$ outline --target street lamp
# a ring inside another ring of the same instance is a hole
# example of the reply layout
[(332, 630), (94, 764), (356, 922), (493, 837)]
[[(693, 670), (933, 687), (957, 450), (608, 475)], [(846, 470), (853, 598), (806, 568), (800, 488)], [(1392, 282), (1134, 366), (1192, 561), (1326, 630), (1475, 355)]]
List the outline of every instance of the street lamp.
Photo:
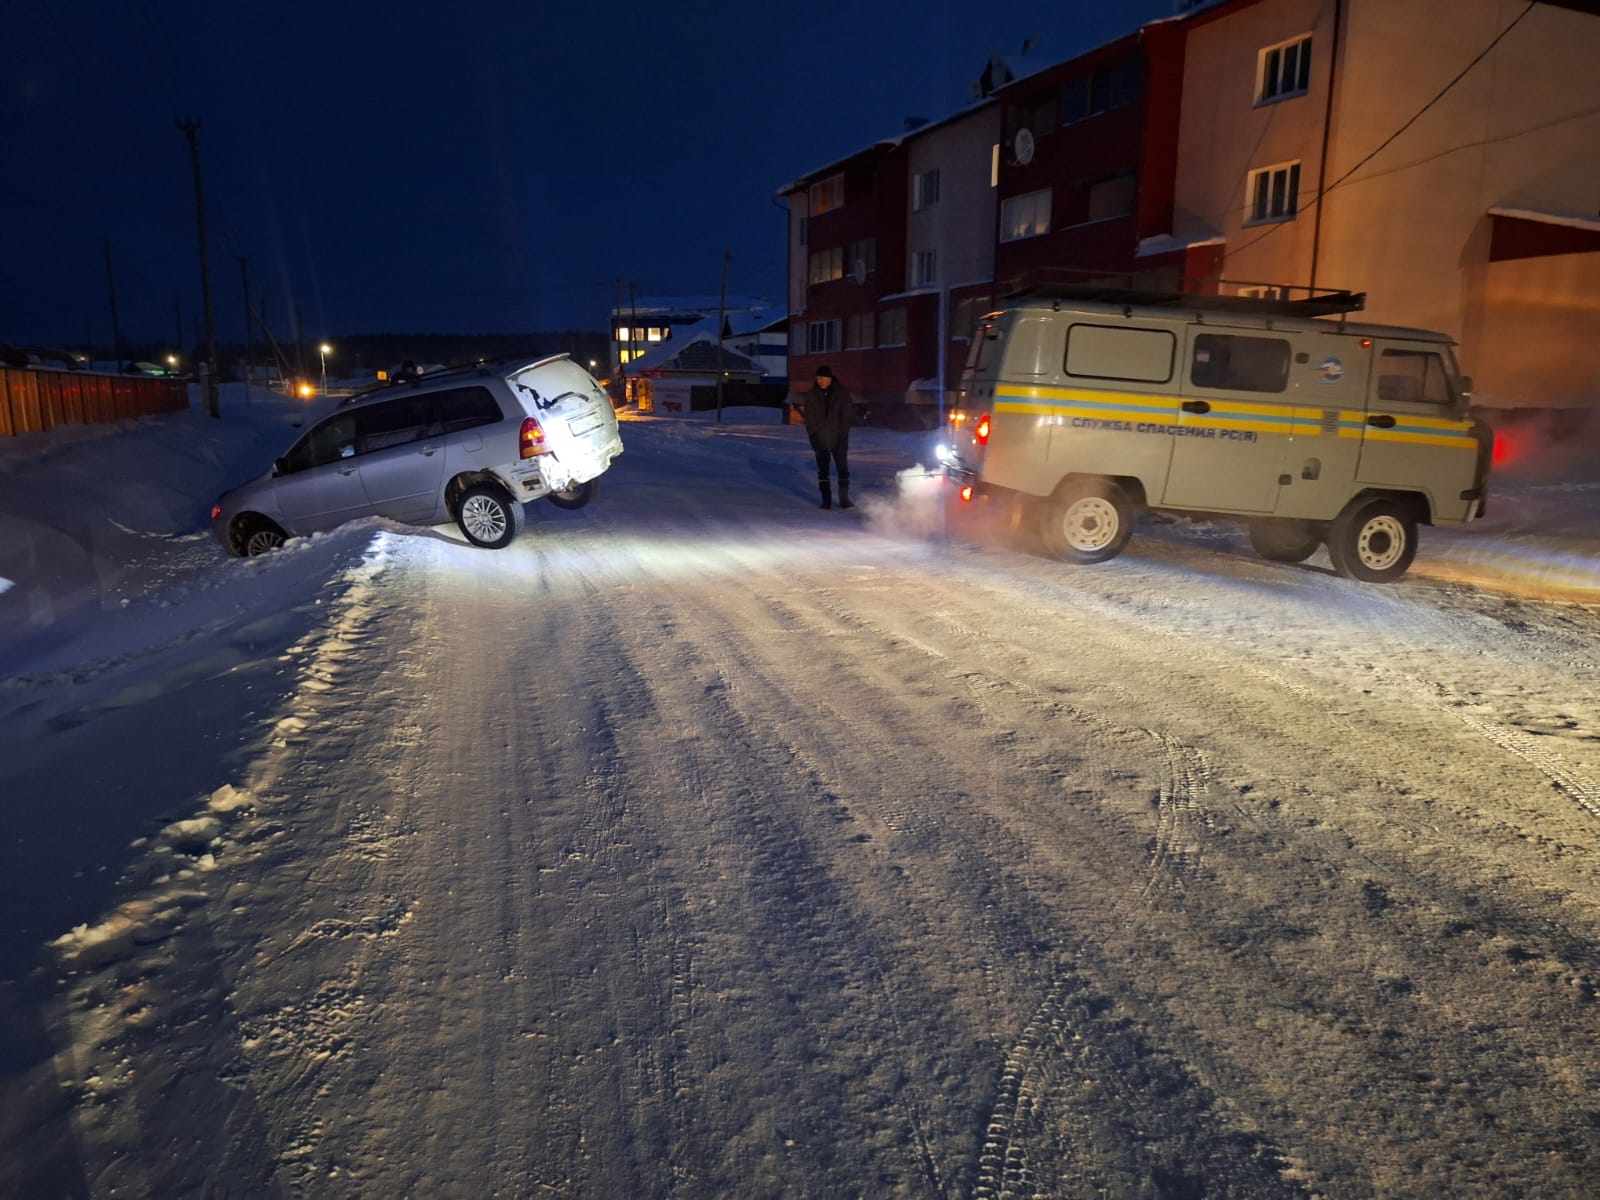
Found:
[(322, 343), (319, 347), (319, 351), (321, 362), (321, 390), (324, 397), (328, 395), (326, 369), (326, 358), (332, 352), (332, 348), (326, 343)]
[(167, 354), (166, 359), (169, 368), (169, 372), (175, 374), (178, 363), (178, 359), (176, 355), (172, 354)]

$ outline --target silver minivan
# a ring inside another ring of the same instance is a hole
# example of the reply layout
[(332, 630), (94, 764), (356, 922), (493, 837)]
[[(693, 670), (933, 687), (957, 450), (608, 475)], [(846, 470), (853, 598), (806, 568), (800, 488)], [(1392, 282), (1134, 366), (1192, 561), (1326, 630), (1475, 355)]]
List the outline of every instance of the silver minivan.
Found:
[(223, 494), (212, 511), (213, 533), (230, 553), (249, 557), (277, 548), (286, 538), (319, 532), (360, 517), (379, 516), (419, 526), (456, 522), (470, 543), (489, 548), (507, 547), (524, 526), (523, 502), (544, 497), (562, 507), (581, 508), (593, 497), (600, 477), (623, 448), (611, 400), (593, 377), (564, 354), (544, 359), (452, 369), (362, 394), (316, 422), (274, 464), (268, 474)]

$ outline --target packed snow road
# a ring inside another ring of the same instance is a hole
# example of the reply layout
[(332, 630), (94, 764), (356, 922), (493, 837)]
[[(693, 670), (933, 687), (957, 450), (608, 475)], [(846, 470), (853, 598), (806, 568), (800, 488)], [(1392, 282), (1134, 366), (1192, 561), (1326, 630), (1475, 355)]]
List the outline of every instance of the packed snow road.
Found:
[[(17, 1053), (7, 1097), (8, 1186), (86, 1195), (1192, 1197), (1591, 1196), (1600, 1161), (1600, 877), (1600, 607), (1539, 596), (1493, 564), (1528, 548), (1515, 541), (1428, 541), (1411, 578), (1384, 589), (1253, 558), (1240, 532), (1148, 525), (1115, 563), (1076, 569), (1045, 561), (969, 514), (943, 539), (922, 484), (892, 478), (921, 448), (912, 438), (869, 431), (858, 441), (859, 511), (816, 512), (797, 430), (635, 422), (595, 505), (575, 515), (535, 509), (527, 535), (500, 554), (470, 549), (451, 533), (367, 524), (257, 562), (206, 563), (199, 601), (240, 603), (241, 618), (212, 631), (203, 670), (186, 642), (27, 689), (39, 737), (85, 737), (140, 702), (117, 672), (239, 725), (209, 759), (205, 788), (146, 829), (107, 908), (60, 937), (23, 991), (44, 1054)], [(108, 700), (63, 721), (57, 689), (88, 687)], [(233, 599), (242, 579), (278, 601), (275, 618)], [(46, 786), (38, 750), (16, 777)]]

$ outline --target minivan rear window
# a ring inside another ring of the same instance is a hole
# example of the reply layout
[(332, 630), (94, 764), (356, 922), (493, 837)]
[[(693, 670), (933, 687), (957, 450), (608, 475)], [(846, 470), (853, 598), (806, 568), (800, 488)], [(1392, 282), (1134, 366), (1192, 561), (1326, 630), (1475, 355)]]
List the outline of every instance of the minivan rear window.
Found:
[(499, 406), (489, 391), (482, 387), (468, 387), (436, 393), (433, 400), (440, 406), (439, 410), (446, 434), (497, 422), (503, 419)]
[(1065, 370), (1071, 376), (1119, 381), (1166, 383), (1172, 379), (1176, 340), (1172, 332), (1165, 330), (1074, 323), (1068, 328), (1065, 357)]
[(1224, 334), (1197, 334), (1194, 339), (1191, 383), (1198, 387), (1267, 393), (1282, 393), (1287, 389), (1291, 351), (1290, 343), (1286, 339)]

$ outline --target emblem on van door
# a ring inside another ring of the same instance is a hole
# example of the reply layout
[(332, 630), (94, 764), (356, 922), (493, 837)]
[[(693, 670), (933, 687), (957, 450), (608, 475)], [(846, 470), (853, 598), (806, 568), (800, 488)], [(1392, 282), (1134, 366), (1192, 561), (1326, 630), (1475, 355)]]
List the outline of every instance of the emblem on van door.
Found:
[(1342, 379), (1344, 372), (1342, 361), (1337, 357), (1328, 355), (1318, 365), (1318, 373), (1320, 381), (1326, 383), (1336, 383)]

